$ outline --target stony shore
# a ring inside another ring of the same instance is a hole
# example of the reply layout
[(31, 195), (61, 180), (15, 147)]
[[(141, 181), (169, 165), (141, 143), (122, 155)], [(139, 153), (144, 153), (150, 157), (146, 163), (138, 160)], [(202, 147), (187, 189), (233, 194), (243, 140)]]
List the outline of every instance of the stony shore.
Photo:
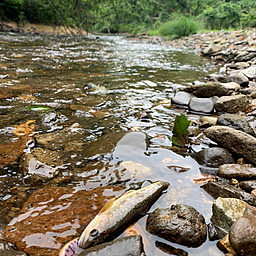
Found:
[[(207, 229), (209, 241), (219, 240), (218, 247), (229, 255), (255, 255), (256, 247), (255, 237), (256, 233), (255, 209), (256, 203), (256, 137), (253, 125), (256, 114), (256, 64), (256, 32), (253, 28), (241, 31), (210, 33), (192, 35), (186, 38), (170, 41), (165, 38), (140, 36), (135, 40), (142, 40), (151, 43), (161, 43), (177, 48), (184, 48), (195, 49), (199, 54), (213, 59), (220, 68), (219, 74), (209, 74), (206, 82), (198, 82), (191, 86), (178, 91), (171, 101), (173, 105), (182, 106), (192, 112), (203, 114), (199, 124), (194, 125), (203, 134), (212, 140), (214, 146), (190, 155), (201, 165), (200, 172), (208, 174), (212, 174), (212, 179), (201, 187), (215, 198), (212, 208), (213, 212), (211, 222), (206, 225), (204, 217), (192, 207), (185, 205), (177, 204), (165, 209), (158, 209), (149, 215), (147, 223), (147, 230), (153, 234), (175, 243), (187, 246), (198, 247), (207, 239)], [(6, 217), (9, 223), (2, 232), (2, 237), (5, 241), (13, 243), (18, 249), (31, 255), (57, 255), (61, 246), (79, 234), (109, 198), (120, 196), (124, 191), (123, 187), (110, 186), (96, 188), (90, 191), (75, 191), (71, 188), (53, 186), (35, 190), (28, 200), (21, 202), (21, 209), (10, 208)], [(24, 184), (29, 183), (35, 186), (41, 183), (58, 184), (66, 179), (70, 179), (76, 176), (81, 179), (80, 171), (75, 171), (61, 175), (63, 167), (62, 154), (76, 152), (79, 156), (73, 162), (97, 155), (101, 147), (100, 155), (108, 155), (122, 145), (127, 151), (145, 152), (147, 139), (145, 134), (141, 132), (124, 132), (105, 135), (81, 149), (83, 145), (80, 141), (84, 135), (84, 131), (80, 125), (75, 123), (59, 132), (53, 132), (34, 136), (37, 147), (25, 154), (21, 152), (15, 152), (15, 156), (23, 154), (19, 159), (20, 170), (24, 178)], [(125, 167), (134, 175), (143, 174), (146, 178), (150, 170), (137, 165), (134, 169), (129, 162)], [(15, 160), (3, 158), (1, 163), (5, 167)], [(141, 256), (141, 238), (136, 238), (139, 254)], [(17, 188), (16, 200), (24, 192), (21, 188)], [(20, 143), (25, 149), (28, 142), (21, 139)], [(177, 251), (175, 255), (189, 255), (183, 251)], [(88, 205), (81, 205), (81, 198), (88, 201)], [(60, 150), (60, 143), (65, 146), (64, 150)], [(39, 31), (37, 30), (25, 32), (34, 33)], [(211, 117), (212, 113), (219, 117)], [(41, 244), (34, 246), (39, 240)], [(5, 148), (10, 146), (1, 145)], [(163, 243), (159, 242), (157, 246)]]

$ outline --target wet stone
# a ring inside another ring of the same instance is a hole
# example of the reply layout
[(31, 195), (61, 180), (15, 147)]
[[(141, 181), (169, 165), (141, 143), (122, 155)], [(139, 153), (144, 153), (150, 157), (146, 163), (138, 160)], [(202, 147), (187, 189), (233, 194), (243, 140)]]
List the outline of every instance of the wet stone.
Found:
[(256, 168), (247, 165), (233, 164), (225, 164), (221, 166), (220, 167), (217, 175), (221, 177), (232, 179), (232, 178), (239, 179), (251, 179), (256, 178)]
[(171, 208), (161, 209), (156, 209), (148, 216), (147, 221), (146, 228), (151, 234), (156, 235), (165, 239), (172, 242), (191, 247), (197, 247), (201, 245), (206, 239), (207, 234), (207, 230), (204, 217), (196, 209), (192, 207), (187, 205), (178, 204), (176, 205), (172, 205)]
[(208, 239), (211, 241), (213, 241), (221, 239), (225, 236), (223, 234), (212, 222), (208, 224), (207, 225), (208, 235)]
[(24, 136), (14, 140), (0, 144), (0, 167), (2, 168), (7, 166), (11, 164), (16, 164), (18, 161), (19, 158), (23, 153), (24, 155), (24, 151), (29, 145), (34, 143), (34, 139), (33, 138), (28, 136)]
[(195, 97), (191, 99), (189, 103), (189, 109), (196, 112), (211, 113), (213, 111), (214, 107), (214, 103), (212, 99), (208, 98), (197, 98)]
[(7, 227), (3, 230), (2, 237), (5, 241), (13, 243), (18, 249), (25, 252), (31, 256), (56, 256), (59, 250), (63, 245), (81, 234), (84, 229), (106, 203), (111, 198), (120, 196), (123, 192), (122, 187), (108, 186), (94, 189), (90, 191), (80, 190), (76, 190), (72, 188), (56, 187), (49, 187), (37, 190), (30, 197), (21, 210), (19, 215), (10, 222)]
[(205, 184), (201, 186), (201, 187), (214, 198), (222, 197), (225, 198), (236, 198), (241, 200), (251, 205), (255, 205), (256, 207), (256, 197), (240, 189), (230, 185), (224, 182), (218, 181), (212, 181)]
[(256, 135), (253, 129), (245, 117), (233, 114), (224, 114), (220, 116), (219, 116), (217, 120), (217, 125), (221, 125), (230, 127), (231, 128), (242, 131), (256, 137)]
[(35, 135), (36, 143), (41, 146), (51, 150), (63, 149), (64, 146), (68, 143), (72, 141), (80, 141), (84, 139), (85, 139), (85, 132), (83, 128), (77, 123), (76, 123), (60, 131), (55, 132), (46, 134), (39, 135)]
[(94, 157), (97, 157), (101, 155), (113, 154), (114, 158), (119, 157), (123, 158), (128, 155), (133, 154), (143, 154), (147, 149), (147, 134), (140, 132), (114, 132), (108, 134), (101, 137), (97, 140), (90, 143), (88, 147), (83, 151), (83, 155), (91, 159)]
[(251, 79), (251, 80), (256, 78), (256, 66), (254, 65), (252, 65), (252, 66), (242, 71), (242, 73), (250, 79)]
[(189, 93), (180, 91), (181, 92), (177, 92), (175, 96), (171, 99), (173, 104), (183, 105), (188, 106), (189, 103), (192, 98), (195, 97), (195, 96)]
[(215, 109), (220, 112), (229, 113), (236, 113), (240, 111), (246, 112), (245, 111), (248, 109), (249, 105), (249, 99), (244, 95), (235, 95), (231, 96), (225, 96), (221, 97), (216, 101), (215, 105)]
[(234, 250), (238, 255), (242, 255), (251, 256), (255, 255), (256, 249), (256, 208), (251, 206), (248, 206), (245, 211), (243, 216), (236, 221), (231, 228), (229, 234), (229, 240), (231, 245)]
[(60, 156), (58, 152), (40, 148), (35, 148), (30, 152), (32, 153), (25, 153), (21, 158), (19, 162), (20, 169), (23, 174), (25, 182), (29, 182), (31, 184), (35, 184), (39, 181), (45, 181), (51, 179), (56, 176), (61, 169), (63, 169), (63, 162), (60, 158)]
[(225, 254), (225, 256), (237, 256), (237, 255), (233, 249), (230, 244), (229, 238), (229, 234), (226, 234), (224, 238), (220, 241), (217, 244), (218, 248), (224, 252), (228, 254)]
[(216, 125), (217, 119), (216, 117), (204, 116), (200, 118), (200, 121), (202, 124), (207, 123), (211, 125)]
[(0, 242), (0, 255), (3, 256), (27, 256), (27, 254), (25, 252), (17, 251), (11, 248), (8, 244), (1, 241)]
[(233, 157), (227, 149), (216, 147), (212, 147), (214, 148), (207, 148), (195, 153), (192, 153), (191, 156), (192, 157), (201, 165), (208, 167), (218, 168), (220, 166), (227, 163), (235, 163), (235, 161)]
[(229, 231), (234, 222), (243, 215), (245, 210), (247, 206), (249, 206), (247, 203), (241, 200), (233, 198), (226, 198), (218, 197), (213, 203), (212, 208), (213, 216), (212, 214), (211, 220), (215, 226), (216, 225), (223, 233), (227, 234)]
[(254, 52), (249, 52), (251, 53), (247, 52), (244, 52), (235, 57), (235, 62), (246, 62), (250, 60), (256, 56), (256, 53)]
[(214, 82), (207, 82), (209, 83), (193, 85), (184, 89), (185, 92), (191, 93), (196, 96), (199, 97), (206, 98), (216, 96), (223, 96), (227, 95), (227, 91), (220, 83)]
[(215, 126), (213, 127), (207, 128), (205, 131), (206, 136), (220, 145), (226, 148), (232, 152), (244, 158), (253, 164), (256, 164), (256, 138), (244, 132), (236, 130), (232, 128), (223, 126)]
[(171, 255), (184, 256), (188, 256), (188, 253), (185, 251), (179, 248), (176, 248), (168, 244), (158, 241), (156, 241), (155, 244), (157, 248), (166, 253)]
[(225, 83), (227, 83), (234, 82), (238, 84), (242, 87), (244, 87), (248, 86), (249, 82), (249, 80), (241, 71), (240, 73), (234, 74), (220, 80), (220, 82)]
[(239, 184), (241, 188), (245, 190), (250, 192), (251, 191), (255, 189), (256, 189), (256, 180), (251, 180), (247, 181), (241, 181)]
[(134, 236), (130, 236), (117, 239), (111, 242), (104, 243), (85, 250), (82, 252), (77, 255), (79, 256), (139, 256), (143, 255), (144, 251), (143, 247), (142, 238), (139, 234)]
[(234, 82), (229, 82), (231, 83), (221, 83), (221, 84), (226, 90), (231, 91), (238, 91), (242, 88), (241, 87), (238, 83)]

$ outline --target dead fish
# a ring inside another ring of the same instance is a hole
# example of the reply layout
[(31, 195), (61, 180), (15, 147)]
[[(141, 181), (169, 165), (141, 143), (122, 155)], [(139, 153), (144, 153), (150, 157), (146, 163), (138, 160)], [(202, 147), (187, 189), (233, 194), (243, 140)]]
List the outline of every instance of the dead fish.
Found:
[(79, 239), (78, 243), (79, 247), (84, 249), (101, 243), (110, 241), (114, 239), (118, 236), (128, 227), (133, 223), (146, 214), (154, 202), (161, 196), (162, 192), (168, 188), (169, 183), (164, 181), (160, 181), (152, 184), (144, 188), (135, 191), (133, 190), (126, 193), (119, 198), (118, 199), (114, 198), (107, 202), (100, 212), (89, 224), (85, 229)]
[(60, 251), (59, 256), (76, 256), (81, 249), (82, 248), (86, 248), (105, 242), (112, 240), (120, 234), (128, 227), (141, 217), (145, 215), (155, 201), (161, 196), (162, 192), (168, 188), (169, 183), (164, 181), (160, 181), (152, 184), (144, 188), (137, 190), (133, 190), (129, 191), (123, 195), (119, 199), (114, 198), (108, 201), (102, 209), (84, 230), (80, 238), (76, 238), (65, 245)]

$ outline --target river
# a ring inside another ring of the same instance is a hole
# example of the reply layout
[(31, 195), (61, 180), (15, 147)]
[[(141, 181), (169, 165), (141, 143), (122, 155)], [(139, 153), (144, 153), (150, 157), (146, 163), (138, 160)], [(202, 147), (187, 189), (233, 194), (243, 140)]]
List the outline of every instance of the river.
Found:
[[(42, 134), (60, 130), (77, 122), (84, 128), (86, 136), (84, 142), (85, 146), (107, 134), (123, 131), (139, 131), (147, 134), (149, 141), (148, 149), (142, 154), (130, 154), (126, 156), (119, 152), (114, 160), (113, 155), (102, 158), (95, 157), (81, 162), (79, 168), (86, 168), (88, 173), (90, 163), (104, 163), (108, 167), (104, 170), (90, 175), (85, 179), (76, 178), (60, 185), (77, 187), (88, 190), (99, 186), (123, 184), (128, 188), (147, 179), (152, 181), (162, 179), (170, 182), (171, 186), (168, 193), (159, 200), (153, 209), (164, 204), (172, 205), (178, 203), (187, 204), (194, 207), (204, 215), (208, 224), (211, 216), (212, 198), (202, 189), (196, 180), (202, 178), (197, 162), (188, 155), (177, 154), (171, 150), (172, 144), (170, 138), (175, 116), (185, 112), (189, 119), (196, 121), (200, 120), (201, 114), (191, 113), (186, 109), (171, 105), (169, 100), (174, 96), (176, 91), (197, 81), (204, 81), (207, 74), (218, 71), (218, 67), (210, 60), (202, 58), (193, 51), (186, 49), (174, 49), (165, 44), (151, 44), (134, 40), (126, 40), (120, 36), (102, 36), (98, 39), (61, 36), (27, 35), (8, 33), (0, 33), (0, 74), (4, 79), (0, 80), (1, 89), (0, 96), (0, 144), (17, 139), (17, 135), (13, 132), (18, 125), (24, 124), (30, 120), (35, 120), (36, 126), (36, 134)], [(13, 163), (0, 170), (0, 193), (2, 205), (12, 197), (12, 192), (7, 193), (12, 187), (24, 186), (18, 164)], [(153, 173), (150, 177), (120, 180), (113, 178), (111, 166), (129, 161), (151, 169)], [(216, 246), (216, 242), (208, 241), (198, 248), (189, 248), (175, 244), (173, 246), (184, 249), (191, 255), (224, 255)], [(149, 241), (150, 246), (146, 247), (146, 255), (162, 256), (167, 254), (153, 246), (155, 240), (165, 241), (150, 234), (144, 229), (146, 217), (139, 221), (144, 239)], [(167, 164), (190, 169), (186, 172), (177, 172), (168, 168)], [(44, 122), (45, 114), (55, 113), (54, 121)], [(202, 142), (200, 145), (193, 145), (193, 150), (198, 151), (208, 145)], [(34, 190), (46, 185), (42, 184), (30, 189)], [(31, 184), (26, 184), (29, 190)]]

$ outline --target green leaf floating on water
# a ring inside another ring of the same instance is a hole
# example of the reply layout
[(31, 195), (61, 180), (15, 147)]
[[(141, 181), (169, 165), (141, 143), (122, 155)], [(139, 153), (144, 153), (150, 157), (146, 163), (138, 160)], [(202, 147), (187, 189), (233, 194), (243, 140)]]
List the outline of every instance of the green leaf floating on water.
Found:
[(45, 111), (49, 109), (49, 107), (41, 105), (36, 105), (34, 106), (29, 106), (28, 108), (29, 110), (38, 111)]
[(176, 116), (173, 129), (172, 143), (177, 146), (186, 146), (184, 145), (188, 144), (188, 137), (189, 133), (187, 130), (188, 126), (190, 125), (191, 121), (187, 119), (187, 117), (183, 114), (179, 115), (181, 116)]

